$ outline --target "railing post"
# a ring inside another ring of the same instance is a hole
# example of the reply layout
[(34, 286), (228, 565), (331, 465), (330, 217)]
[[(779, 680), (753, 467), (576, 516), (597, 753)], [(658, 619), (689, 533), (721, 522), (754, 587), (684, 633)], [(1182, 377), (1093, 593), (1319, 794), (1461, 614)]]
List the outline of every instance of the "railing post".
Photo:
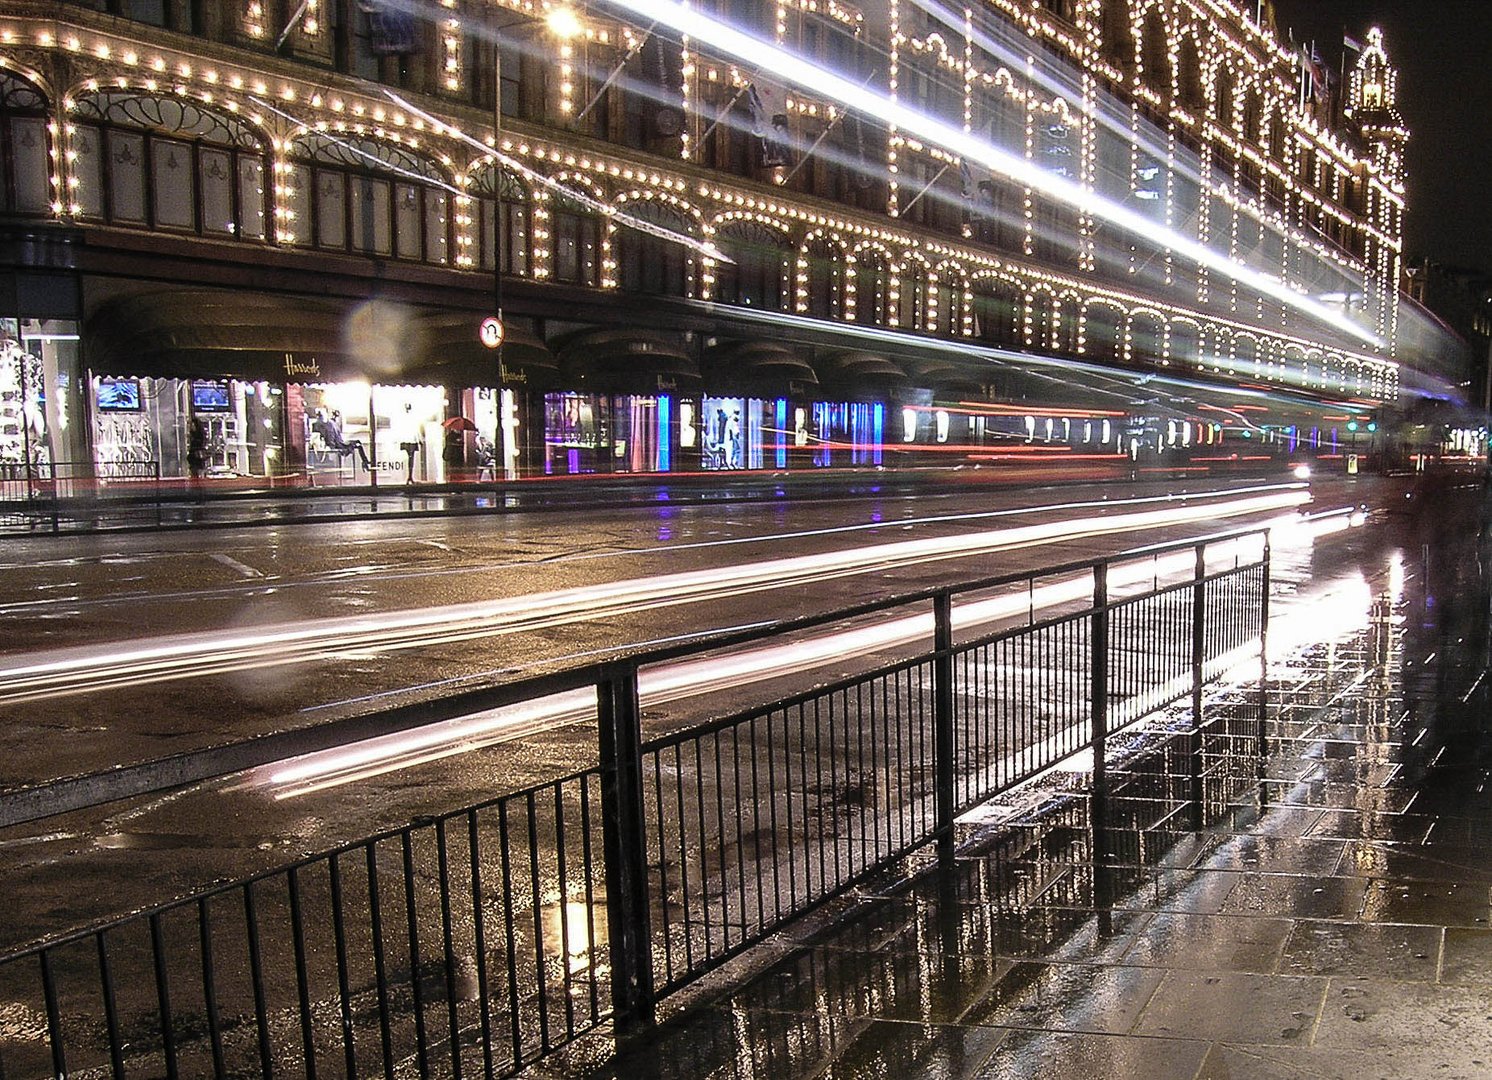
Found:
[(651, 1029), (656, 1019), (648, 893), (637, 672), (635, 663), (622, 661), (609, 666), (597, 688), (607, 918), (612, 976), (613, 1008), (617, 1038), (623, 1040)]
[(1192, 597), (1193, 610), (1191, 651), (1192, 671), (1191, 703), (1192, 718), (1188, 750), (1190, 773), (1190, 798), (1193, 831), (1200, 831), (1205, 825), (1203, 779), (1203, 694), (1205, 651), (1205, 618), (1206, 544), (1197, 544), (1195, 554), (1195, 570)]
[(1257, 752), (1261, 780), (1267, 767), (1268, 675), (1268, 651), (1267, 646), (1271, 583), (1270, 572), (1271, 554), (1270, 533), (1265, 531), (1261, 564), (1260, 631), (1260, 678), (1258, 696)]
[(1100, 929), (1104, 928), (1112, 901), (1110, 884), (1106, 752), (1109, 669), (1109, 609), (1107, 583), (1108, 563), (1100, 560), (1093, 567), (1093, 605), (1090, 668), (1090, 701), (1093, 765), (1090, 804), (1094, 868), (1094, 901), (1100, 916)]
[(951, 862), (954, 848), (953, 827), (955, 800), (955, 752), (953, 724), (953, 662), (952, 658), (951, 593), (945, 590), (937, 593), (933, 599), (934, 622), (934, 729), (935, 820), (939, 860), (946, 864)]

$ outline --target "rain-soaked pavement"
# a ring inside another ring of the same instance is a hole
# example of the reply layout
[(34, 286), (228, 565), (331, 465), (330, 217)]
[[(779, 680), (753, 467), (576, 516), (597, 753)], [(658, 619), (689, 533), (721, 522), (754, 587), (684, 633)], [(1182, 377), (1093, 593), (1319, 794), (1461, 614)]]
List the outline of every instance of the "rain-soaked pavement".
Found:
[[(535, 1070), (541, 1076), (700, 1078), (1043, 1077), (1063, 1078), (1484, 1077), (1492, 1074), (1492, 731), (1487, 708), (1487, 591), (1473, 537), (1480, 524), (1470, 503), (1434, 528), (1411, 526), (1357, 601), (1357, 627), (1275, 655), (1268, 688), (1267, 753), (1258, 755), (1258, 685), (1224, 686), (1208, 702), (1206, 820), (1198, 831), (1189, 823), (1179, 717), (1160, 720), (1111, 775), (1102, 803), (1111, 826), (1100, 873), (1086, 776), (1066, 773), (967, 824), (952, 867), (925, 862), (857, 893), (812, 925), (779, 938), (769, 959), (726, 972), (673, 1012), (654, 1037), (616, 1058), (604, 1035)], [(1333, 615), (1320, 600), (1314, 614), (1325, 627)]]

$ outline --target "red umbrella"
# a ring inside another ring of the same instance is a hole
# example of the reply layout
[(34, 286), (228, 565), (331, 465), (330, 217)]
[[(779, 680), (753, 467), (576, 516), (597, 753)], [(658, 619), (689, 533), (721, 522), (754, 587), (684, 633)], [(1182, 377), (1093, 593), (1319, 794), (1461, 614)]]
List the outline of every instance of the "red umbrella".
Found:
[(478, 430), (477, 425), (469, 419), (463, 416), (457, 416), (446, 419), (442, 422), (442, 426), (449, 431), (458, 432), (474, 432)]

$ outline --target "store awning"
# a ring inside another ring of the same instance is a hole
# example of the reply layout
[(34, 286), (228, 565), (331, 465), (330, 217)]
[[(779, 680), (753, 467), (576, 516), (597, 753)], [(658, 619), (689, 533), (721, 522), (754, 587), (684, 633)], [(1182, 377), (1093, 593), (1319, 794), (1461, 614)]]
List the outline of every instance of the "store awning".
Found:
[(469, 313), (441, 312), (423, 315), (420, 321), (424, 339), (425, 361), (420, 367), (421, 372), (440, 377), (438, 381), (467, 386), (509, 386), (542, 392), (560, 388), (562, 381), (558, 362), (540, 337), (527, 329), (510, 323), (505, 326), (501, 349), (489, 349), (479, 339), (479, 329), (483, 316)]
[(910, 383), (918, 388), (946, 391), (958, 391), (964, 393), (982, 393), (987, 383), (987, 378), (981, 379), (981, 370), (965, 366), (951, 360), (929, 358), (908, 360), (905, 364)]
[(704, 375), (707, 388), (712, 391), (749, 393), (765, 396), (809, 394), (819, 385), (819, 379), (812, 365), (801, 354), (785, 344), (766, 341), (723, 342), (706, 352), (704, 360)]
[(698, 390), (703, 383), (698, 365), (681, 344), (661, 335), (626, 329), (599, 329), (580, 332), (559, 343), (558, 354), (565, 385), (569, 388), (609, 393), (651, 394)]
[(86, 321), (89, 367), (97, 374), (190, 378), (232, 378), (281, 382), (333, 381), (360, 377), (343, 346), (343, 313), (331, 302), (295, 297), (202, 290), (175, 290), (118, 297), (99, 306)]
[(907, 373), (903, 368), (880, 354), (861, 350), (837, 350), (820, 354), (816, 359), (821, 381), (829, 388), (840, 394), (852, 397), (878, 397), (905, 390), (908, 384)]
[(95, 374), (184, 378), (222, 378), (289, 383), (363, 381), (385, 384), (443, 384), (473, 387), (511, 385), (547, 390), (560, 386), (559, 364), (540, 338), (521, 326), (508, 326), (500, 356), (479, 341), (480, 313), (432, 312), (389, 301), (350, 302), (250, 292), (173, 290), (121, 296), (102, 303), (87, 320), (89, 363)]

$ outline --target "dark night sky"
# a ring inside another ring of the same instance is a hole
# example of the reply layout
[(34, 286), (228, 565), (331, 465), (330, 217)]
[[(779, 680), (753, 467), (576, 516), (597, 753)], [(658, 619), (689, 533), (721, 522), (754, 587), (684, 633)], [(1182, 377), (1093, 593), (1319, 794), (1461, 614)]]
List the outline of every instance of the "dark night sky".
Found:
[(1443, 263), (1492, 271), (1492, 0), (1274, 0), (1280, 37), (1293, 27), (1296, 42), (1315, 40), (1324, 59), (1337, 71), (1344, 28), (1360, 42), (1372, 24), (1383, 27), (1389, 59), (1400, 68), (1399, 108), (1409, 130), (1406, 253), (1411, 259), (1426, 256)]

